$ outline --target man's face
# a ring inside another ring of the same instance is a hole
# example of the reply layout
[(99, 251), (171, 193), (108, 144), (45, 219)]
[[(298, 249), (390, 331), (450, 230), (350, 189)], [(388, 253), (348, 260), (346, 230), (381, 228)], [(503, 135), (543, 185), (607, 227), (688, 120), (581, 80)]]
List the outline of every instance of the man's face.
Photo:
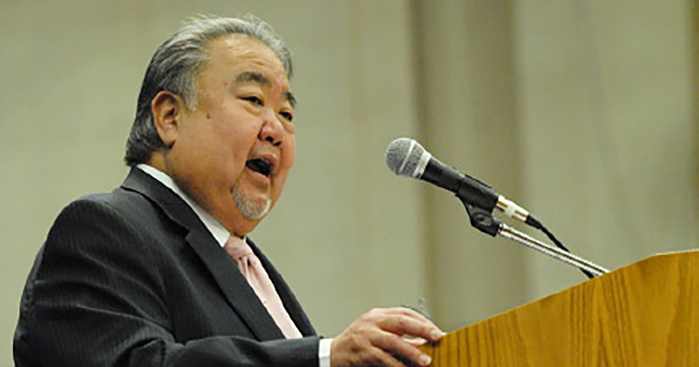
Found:
[(295, 156), (294, 113), (289, 83), (284, 67), (276, 54), (259, 40), (243, 35), (227, 35), (214, 40), (209, 45), (210, 52), (207, 64), (197, 77), (197, 106), (192, 110), (183, 108), (178, 119), (177, 136), (165, 158), (166, 170), (179, 186), (204, 209), (234, 234), (241, 236), (252, 230), (279, 198)]

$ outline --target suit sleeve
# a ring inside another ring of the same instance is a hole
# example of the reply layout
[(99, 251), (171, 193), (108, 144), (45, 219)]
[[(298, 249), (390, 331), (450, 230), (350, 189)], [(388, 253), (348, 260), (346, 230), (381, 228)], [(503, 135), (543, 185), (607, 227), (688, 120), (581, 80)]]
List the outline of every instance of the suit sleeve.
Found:
[(170, 330), (168, 307), (164, 300), (162, 278), (158, 276), (156, 246), (144, 246), (144, 236), (130, 220), (103, 202), (84, 198), (68, 206), (56, 220), (30, 274), (22, 301), (20, 319), (15, 337), (15, 362), (18, 367), (29, 366), (115, 366), (143, 367), (178, 366), (303, 366), (318, 367), (318, 337), (261, 342), (232, 336), (217, 336), (180, 343), (176, 342)]

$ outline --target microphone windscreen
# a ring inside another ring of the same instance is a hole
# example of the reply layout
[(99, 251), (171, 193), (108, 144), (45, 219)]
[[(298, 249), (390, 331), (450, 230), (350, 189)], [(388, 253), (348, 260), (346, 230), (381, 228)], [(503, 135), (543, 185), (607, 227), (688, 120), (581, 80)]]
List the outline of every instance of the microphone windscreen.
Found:
[(402, 176), (418, 178), (422, 175), (422, 172), (418, 169), (420, 160), (425, 152), (424, 148), (419, 143), (412, 139), (406, 138), (398, 138), (389, 144), (386, 153), (385, 158), (388, 168), (396, 174)]

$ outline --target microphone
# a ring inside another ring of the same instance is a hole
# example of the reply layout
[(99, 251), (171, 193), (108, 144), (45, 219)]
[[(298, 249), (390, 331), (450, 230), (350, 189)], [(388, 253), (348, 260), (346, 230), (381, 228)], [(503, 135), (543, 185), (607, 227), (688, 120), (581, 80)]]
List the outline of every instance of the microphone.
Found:
[[(515, 241), (579, 268), (589, 278), (609, 272), (609, 271), (574, 255), (545, 227), (527, 211), (498, 193), (490, 186), (468, 175), (459, 172), (455, 169), (446, 165), (434, 157), (428, 152), (415, 140), (407, 138), (399, 138), (390, 143), (387, 149), (385, 158), (387, 166), (397, 175), (424, 180), (454, 193), (465, 205), (473, 226), (485, 233), (494, 236), (499, 235)], [(495, 208), (501, 210), (505, 215), (523, 222), (545, 233), (554, 243), (558, 248), (547, 245), (519, 232), (490, 216)], [(488, 215), (482, 216), (484, 210)]]
[(398, 138), (388, 145), (385, 158), (388, 168), (396, 174), (400, 176), (410, 177), (423, 180), (454, 193), (463, 202), (491, 213), (496, 208), (500, 210), (507, 216), (519, 220), (541, 230), (541, 224), (526, 210), (499, 194), (490, 186), (468, 175), (459, 172), (453, 168), (446, 165), (434, 157), (421, 146), (417, 141), (407, 138)]

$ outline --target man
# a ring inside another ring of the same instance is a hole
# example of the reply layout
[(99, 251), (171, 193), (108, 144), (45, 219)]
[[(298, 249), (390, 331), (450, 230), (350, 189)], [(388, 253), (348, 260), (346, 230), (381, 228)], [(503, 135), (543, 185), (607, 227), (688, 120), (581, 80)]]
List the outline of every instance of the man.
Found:
[(197, 19), (169, 39), (156, 52), (148, 68), (139, 97), (136, 116), (127, 145), (126, 161), (132, 168), (123, 185), (111, 193), (88, 196), (71, 203), (58, 217), (36, 259), (25, 288), (14, 344), (16, 366), (297, 366), (428, 365), (429, 361), (404, 334), (436, 342), (444, 334), (426, 318), (405, 308), (375, 309), (363, 315), (338, 336), (328, 340), (318, 337), (285, 281), (247, 236), (278, 201), (295, 155), (294, 118), (295, 99), (290, 88), (291, 64), (289, 48), (259, 19)]

